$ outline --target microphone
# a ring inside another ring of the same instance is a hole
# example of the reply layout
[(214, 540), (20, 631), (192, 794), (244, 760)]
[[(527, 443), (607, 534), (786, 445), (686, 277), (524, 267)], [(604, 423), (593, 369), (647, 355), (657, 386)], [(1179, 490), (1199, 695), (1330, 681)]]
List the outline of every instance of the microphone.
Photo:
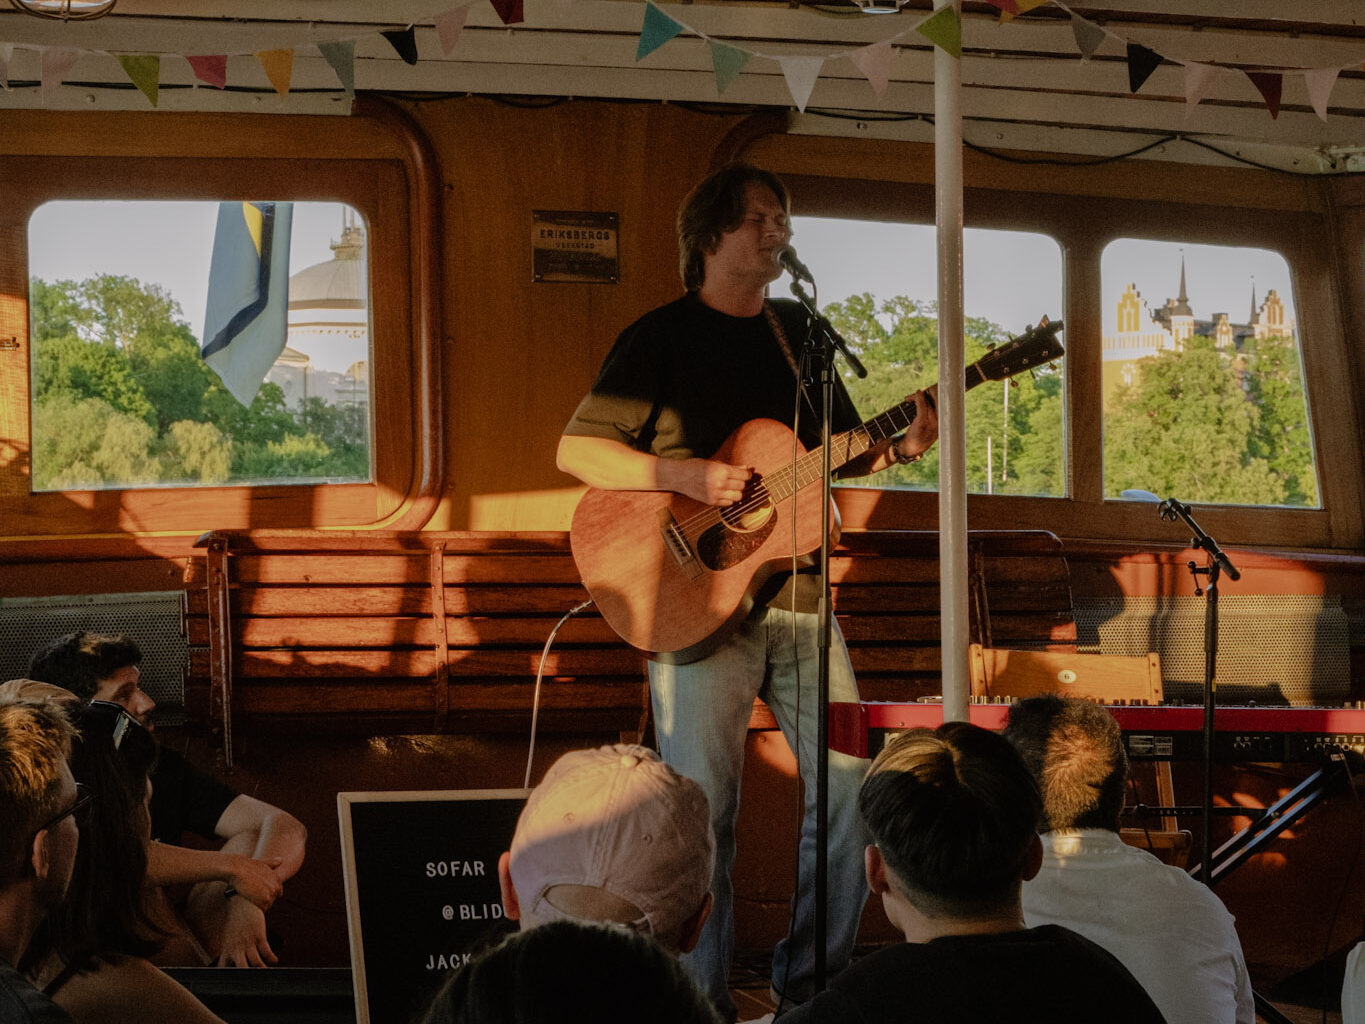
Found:
[(814, 279), (810, 271), (798, 257), (793, 246), (787, 245), (779, 249), (775, 256), (776, 262), (796, 280), (814, 284)]

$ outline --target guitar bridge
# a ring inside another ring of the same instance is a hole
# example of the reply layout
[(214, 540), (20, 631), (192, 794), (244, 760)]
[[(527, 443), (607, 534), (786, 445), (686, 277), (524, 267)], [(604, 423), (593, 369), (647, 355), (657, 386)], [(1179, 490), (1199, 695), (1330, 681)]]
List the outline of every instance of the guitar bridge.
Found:
[(679, 566), (691, 581), (702, 574), (702, 568), (685, 536), (676, 521), (670, 509), (666, 507), (660, 509), (658, 513), (659, 527), (665, 546)]

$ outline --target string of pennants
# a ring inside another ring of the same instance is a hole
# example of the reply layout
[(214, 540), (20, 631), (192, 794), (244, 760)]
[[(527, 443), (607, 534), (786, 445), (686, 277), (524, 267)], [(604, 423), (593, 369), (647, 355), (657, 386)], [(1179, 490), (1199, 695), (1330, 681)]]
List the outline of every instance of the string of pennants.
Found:
[[(962, 58), (962, 27), (956, 8), (947, 5), (887, 38), (856, 49), (820, 55), (779, 55), (746, 49), (713, 37), (665, 13), (653, 0), (647, 0), (635, 58), (637, 62), (686, 31), (709, 45), (718, 94), (722, 94), (754, 57), (778, 63), (796, 107), (803, 112), (826, 61), (846, 57), (857, 67), (879, 97), (889, 85), (897, 42), (917, 33), (958, 60)], [(1005, 22), (1050, 2), (1068, 13), (1081, 60), (1088, 60), (1108, 38), (1116, 39), (1125, 46), (1130, 92), (1136, 93), (1166, 60), (1183, 66), (1187, 108), (1192, 108), (1211, 92), (1220, 74), (1243, 74), (1260, 93), (1272, 118), (1278, 118), (1285, 75), (1302, 75), (1315, 113), (1325, 122), (1331, 92), (1342, 69), (1362, 67), (1361, 63), (1315, 68), (1263, 67), (1252, 69), (1206, 61), (1193, 61), (1167, 56), (1124, 37), (1077, 13), (1061, 0), (988, 0)], [(112, 53), (134, 85), (157, 107), (163, 55)], [(61, 83), (82, 55), (91, 51), (67, 47), (22, 46), (40, 51), (40, 85), (44, 99)], [(313, 42), (347, 94), (354, 94), (355, 39)], [(290, 92), (295, 47), (253, 51), (273, 89), (283, 97)], [(197, 81), (221, 90), (227, 87), (228, 54), (167, 54), (187, 61)], [(443, 52), (447, 57), (460, 40), (473, 1), (436, 14), (431, 20)], [(400, 29), (379, 31), (403, 61), (417, 65), (416, 24)], [(488, 0), (505, 26), (524, 22), (524, 0)], [(0, 42), (0, 87), (10, 89), (8, 68), (17, 44)], [(558, 0), (561, 8), (571, 6), (574, 0)]]

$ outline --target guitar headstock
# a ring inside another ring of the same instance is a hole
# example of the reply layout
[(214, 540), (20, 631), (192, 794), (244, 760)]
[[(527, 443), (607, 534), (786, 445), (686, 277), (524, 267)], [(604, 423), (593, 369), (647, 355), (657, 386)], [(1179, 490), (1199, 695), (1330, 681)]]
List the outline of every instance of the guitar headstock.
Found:
[(1063, 321), (1050, 322), (1044, 316), (1038, 324), (1024, 333), (993, 349), (974, 364), (974, 368), (985, 380), (1002, 380), (1052, 361), (1064, 355), (1064, 348), (1056, 336), (1063, 327)]

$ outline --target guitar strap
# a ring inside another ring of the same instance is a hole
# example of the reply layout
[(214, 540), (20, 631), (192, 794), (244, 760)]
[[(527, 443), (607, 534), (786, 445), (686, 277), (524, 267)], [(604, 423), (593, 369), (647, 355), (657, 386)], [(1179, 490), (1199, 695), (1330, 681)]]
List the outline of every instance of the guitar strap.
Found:
[(793, 374), (799, 391), (808, 409), (818, 422), (820, 418), (803, 385), (799, 365), (792, 347), (773, 304), (765, 298), (763, 305), (764, 315)]

